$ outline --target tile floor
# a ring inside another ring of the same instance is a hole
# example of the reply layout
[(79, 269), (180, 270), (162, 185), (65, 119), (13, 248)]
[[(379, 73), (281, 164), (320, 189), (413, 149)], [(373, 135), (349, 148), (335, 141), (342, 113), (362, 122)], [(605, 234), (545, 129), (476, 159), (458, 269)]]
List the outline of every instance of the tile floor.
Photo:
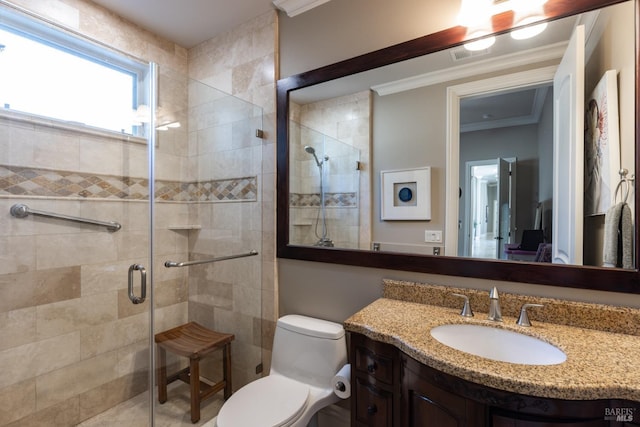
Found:
[[(188, 385), (180, 382), (176, 382), (169, 385), (168, 394), (169, 398), (167, 402), (161, 405), (157, 404), (155, 427), (184, 427), (188, 426), (203, 427), (212, 427), (214, 419), (224, 402), (221, 394), (203, 402), (201, 409), (201, 420), (195, 424), (191, 423), (189, 410), (190, 406)], [(149, 427), (148, 410), (148, 393), (144, 392), (135, 397), (112, 408), (78, 425), (78, 427)], [(349, 411), (337, 405), (332, 405), (318, 412), (318, 427), (348, 427), (350, 423)]]
[[(167, 402), (161, 405), (156, 402), (157, 406), (155, 421), (155, 427), (203, 426), (216, 416), (224, 401), (221, 394), (205, 401), (201, 407), (201, 420), (195, 424), (191, 423), (190, 414), (190, 406), (188, 384), (177, 382), (169, 385)], [(145, 427), (149, 426), (148, 407), (148, 391), (139, 395), (79, 424), (78, 427), (113, 427), (117, 426), (138, 427)]]

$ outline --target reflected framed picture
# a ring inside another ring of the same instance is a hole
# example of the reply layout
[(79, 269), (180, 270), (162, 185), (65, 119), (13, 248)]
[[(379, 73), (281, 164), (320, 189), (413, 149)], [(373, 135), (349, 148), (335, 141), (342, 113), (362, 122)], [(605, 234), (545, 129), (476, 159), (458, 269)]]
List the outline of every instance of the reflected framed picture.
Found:
[(585, 215), (600, 215), (605, 213), (616, 201), (615, 189), (620, 179), (619, 172), (621, 167), (620, 152), (617, 75), (616, 70), (607, 70), (591, 94), (587, 99), (585, 117)]
[(381, 171), (381, 220), (431, 220), (431, 167), (423, 167), (419, 168), (398, 170), (389, 170)]

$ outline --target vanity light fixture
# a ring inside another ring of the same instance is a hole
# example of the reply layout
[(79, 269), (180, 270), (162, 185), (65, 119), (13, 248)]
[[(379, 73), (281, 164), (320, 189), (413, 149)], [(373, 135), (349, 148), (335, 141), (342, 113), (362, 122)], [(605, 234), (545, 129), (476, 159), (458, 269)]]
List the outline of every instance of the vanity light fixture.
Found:
[(463, 0), (458, 18), (459, 25), (467, 27), (466, 39), (476, 39), (463, 45), (468, 50), (473, 51), (486, 49), (494, 44), (496, 38), (489, 35), (493, 33), (492, 22), (492, 16), (511, 10), (514, 12), (514, 26), (525, 26), (510, 33), (514, 39), (520, 40), (536, 36), (546, 29), (547, 23), (543, 23), (536, 25), (530, 25), (545, 18), (543, 7), (547, 0)]
[(545, 18), (543, 6), (546, 0), (512, 0), (514, 7), (514, 11), (515, 15), (514, 20), (514, 26), (516, 27), (525, 26), (522, 28), (511, 32), (511, 37), (516, 40), (521, 40), (530, 38), (536, 36), (544, 31), (548, 24), (545, 22), (535, 25), (530, 25)]
[(495, 43), (495, 36), (483, 37), (493, 33), (492, 23), (491, 18), (493, 14), (493, 0), (463, 0), (458, 18), (459, 24), (463, 26), (467, 27), (467, 31), (466, 38), (471, 39), (478, 39), (478, 40), (467, 43), (464, 46), (467, 50), (474, 51), (486, 49)]

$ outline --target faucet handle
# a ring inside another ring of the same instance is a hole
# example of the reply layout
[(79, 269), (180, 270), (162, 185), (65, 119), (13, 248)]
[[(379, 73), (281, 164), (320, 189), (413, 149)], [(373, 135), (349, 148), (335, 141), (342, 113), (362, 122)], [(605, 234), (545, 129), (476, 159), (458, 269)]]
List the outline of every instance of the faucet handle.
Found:
[(520, 313), (518, 319), (516, 323), (517, 325), (522, 326), (528, 327), (532, 325), (529, 319), (527, 312), (527, 308), (532, 307), (543, 307), (543, 304), (526, 303), (522, 305)]
[(462, 309), (460, 315), (464, 317), (473, 317), (474, 315), (469, 302), (469, 298), (465, 295), (456, 293), (452, 293), (452, 297), (453, 296), (465, 299), (464, 300), (464, 304)]

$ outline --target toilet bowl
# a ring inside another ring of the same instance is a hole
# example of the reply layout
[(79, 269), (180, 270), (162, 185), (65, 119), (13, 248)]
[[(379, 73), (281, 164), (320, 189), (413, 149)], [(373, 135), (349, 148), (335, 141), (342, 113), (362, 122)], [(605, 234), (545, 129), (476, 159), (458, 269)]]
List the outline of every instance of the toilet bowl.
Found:
[(252, 382), (235, 392), (223, 405), (214, 423), (218, 427), (302, 427), (306, 426), (319, 409), (341, 400), (333, 391), (331, 379), (347, 362), (346, 346), (344, 329), (340, 324), (299, 315), (287, 315), (278, 320), (274, 337), (271, 373), (267, 376)]

